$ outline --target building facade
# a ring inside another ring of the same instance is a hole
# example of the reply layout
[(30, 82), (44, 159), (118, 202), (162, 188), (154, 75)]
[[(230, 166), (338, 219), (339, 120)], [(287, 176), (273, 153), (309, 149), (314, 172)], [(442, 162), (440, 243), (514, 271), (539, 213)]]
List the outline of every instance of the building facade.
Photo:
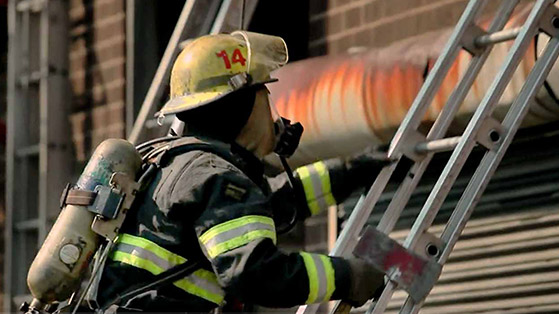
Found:
[[(558, 214), (559, 188), (559, 151), (554, 144), (559, 138), (556, 124), (547, 124), (534, 129), (523, 131), (494, 179), (444, 271), (439, 284), (427, 301), (424, 313), (489, 312), (559, 312), (559, 218)], [(74, 173), (76, 177), (94, 149), (104, 139), (112, 137), (126, 137), (137, 114), (184, 2), (180, 0), (157, 1), (141, 0), (69, 0), (69, 78), (71, 86), (71, 104), (68, 116), (71, 127), (69, 131), (76, 160)], [(292, 1), (260, 1), (248, 29), (285, 37), (293, 61), (322, 56), (344, 56), (389, 46), (396, 43), (454, 26), (466, 5), (467, 0), (318, 0)], [(310, 219), (285, 238), (288, 248), (302, 248), (325, 253), (331, 245), (332, 232), (338, 231), (353, 206), (354, 200), (344, 205), (335, 226), (327, 213)], [(436, 169), (432, 169), (406, 210), (407, 216), (392, 237), (402, 239), (437, 176)], [(5, 118), (6, 38), (0, 36), (0, 118)], [(451, 194), (437, 222), (442, 223), (447, 219), (460, 194), (460, 186)], [(390, 310), (395, 312), (405, 295), (398, 292)], [(493, 11), (499, 1), (488, 1), (487, 14)], [(1, 15), (5, 16), (5, 2), (0, 1)], [(25, 295), (25, 291), (11, 291), (12, 295)], [(14, 309), (14, 305), (4, 304), (4, 309)], [(378, 222), (378, 214), (371, 219), (371, 223)], [(437, 226), (432, 231), (439, 234), (441, 227)], [(382, 206), (393, 192), (389, 191)], [(30, 265), (15, 265), (27, 269)]]

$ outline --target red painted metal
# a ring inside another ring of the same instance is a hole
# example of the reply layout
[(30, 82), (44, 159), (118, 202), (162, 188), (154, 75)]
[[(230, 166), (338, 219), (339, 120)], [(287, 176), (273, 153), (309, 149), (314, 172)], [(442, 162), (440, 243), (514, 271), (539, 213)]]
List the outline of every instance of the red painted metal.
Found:
[(440, 274), (442, 266), (436, 263), (432, 256), (429, 261), (414, 252), (410, 252), (397, 242), (373, 227), (367, 227), (353, 251), (354, 256), (358, 257), (370, 263), (372, 267), (386, 275), (400, 287), (407, 291), (412, 298), (417, 301), (423, 300)]

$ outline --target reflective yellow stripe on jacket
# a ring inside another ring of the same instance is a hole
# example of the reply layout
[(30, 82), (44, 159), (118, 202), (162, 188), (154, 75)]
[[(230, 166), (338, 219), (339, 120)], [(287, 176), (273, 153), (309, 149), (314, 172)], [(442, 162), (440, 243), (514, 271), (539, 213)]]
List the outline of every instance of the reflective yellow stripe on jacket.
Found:
[(210, 258), (214, 258), (223, 253), (245, 245), (257, 239), (264, 238), (270, 238), (276, 244), (276, 234), (273, 219), (265, 216), (251, 215), (241, 217), (216, 225), (205, 232), (199, 237), (199, 241), (203, 244)]
[(330, 259), (326, 256), (318, 254), (313, 254), (302, 252), (300, 254), (304, 261), (309, 279), (309, 294), (305, 303), (308, 304), (324, 302), (330, 300), (331, 297), (335, 289), (335, 273)]
[[(111, 255), (111, 259), (139, 268), (146, 270), (155, 275), (157, 275), (179, 264), (186, 262), (185, 258), (169, 251), (146, 239), (126, 234), (121, 234), (118, 238), (116, 247)], [(212, 272), (203, 269), (199, 269), (186, 277), (173, 283), (177, 287), (189, 293), (219, 305), (223, 303), (225, 293), (221, 288), (218, 283), (216, 275)]]
[(313, 216), (325, 210), (330, 206), (336, 205), (337, 203), (332, 194), (329, 172), (324, 162), (320, 161), (307, 166), (297, 168), (296, 171), (302, 183), (304, 190), (308, 206)]

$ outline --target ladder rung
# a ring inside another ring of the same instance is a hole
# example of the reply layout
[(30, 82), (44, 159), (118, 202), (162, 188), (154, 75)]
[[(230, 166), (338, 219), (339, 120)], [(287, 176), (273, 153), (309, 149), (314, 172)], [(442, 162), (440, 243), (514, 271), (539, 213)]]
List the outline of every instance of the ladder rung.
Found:
[(16, 150), (16, 156), (20, 158), (23, 158), (31, 156), (35, 156), (39, 154), (40, 148), (39, 144), (34, 144), (36, 145), (32, 145), (21, 148)]
[(461, 138), (460, 136), (455, 136), (457, 137), (445, 138), (431, 141), (418, 144), (415, 149), (417, 153), (426, 153), (433, 152), (431, 153), (450, 151), (454, 149), (458, 144)]
[(478, 47), (483, 47), (494, 44), (514, 39), (520, 32), (522, 27), (513, 28), (500, 31), (480, 36), (475, 39), (475, 45)]
[(46, 1), (44, 0), (23, 0), (18, 3), (16, 7), (17, 11), (23, 12), (28, 10), (32, 12), (40, 12), (44, 7)]
[(20, 76), (19, 81), (21, 85), (32, 84), (38, 84), (43, 76), (41, 71), (34, 71), (29, 74)]
[(28, 219), (30, 220), (26, 220), (15, 223), (15, 229), (19, 231), (37, 230), (39, 227), (39, 219)]

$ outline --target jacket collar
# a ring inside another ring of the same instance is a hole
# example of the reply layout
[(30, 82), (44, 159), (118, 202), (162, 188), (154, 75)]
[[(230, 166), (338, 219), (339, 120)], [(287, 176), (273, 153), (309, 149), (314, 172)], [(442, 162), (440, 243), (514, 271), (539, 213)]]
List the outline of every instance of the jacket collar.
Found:
[(261, 160), (252, 153), (236, 143), (227, 143), (221, 140), (197, 134), (188, 134), (184, 137), (193, 137), (199, 140), (210, 144), (221, 151), (230, 155), (229, 160), (255, 183), (260, 186), (262, 186), (264, 179), (264, 165)]
[(231, 150), (232, 155), (238, 160), (237, 166), (253, 181), (260, 186), (262, 184), (264, 177), (264, 166), (262, 162), (255, 155), (236, 143), (230, 144)]

